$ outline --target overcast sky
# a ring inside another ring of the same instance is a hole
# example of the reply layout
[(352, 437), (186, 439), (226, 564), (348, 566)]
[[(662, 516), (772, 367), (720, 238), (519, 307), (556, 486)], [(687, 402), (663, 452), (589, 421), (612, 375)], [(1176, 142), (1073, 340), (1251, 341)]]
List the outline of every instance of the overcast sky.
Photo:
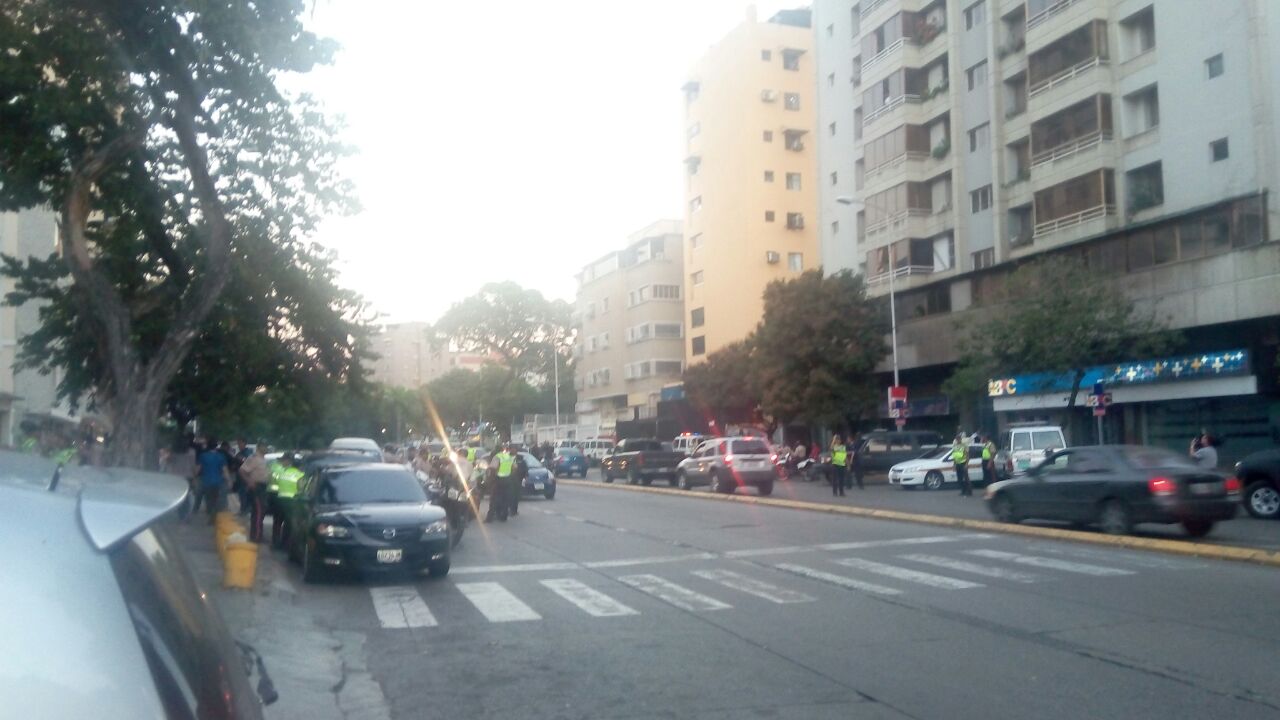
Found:
[[(626, 4), (601, 0), (457, 0), (319, 0), (310, 21), (316, 31), (337, 40), (343, 47), (334, 66), (319, 69), (303, 82), (349, 124), (343, 139), (359, 151), (344, 167), (358, 187), (363, 213), (326, 222), (318, 240), (339, 251), (344, 284), (363, 294), (388, 321), (433, 320), (451, 304), (491, 281), (514, 280), (556, 298), (572, 299), (575, 272), (592, 259), (622, 245), (627, 235), (656, 219), (681, 216), (683, 137), (682, 83), (691, 64), (746, 15), (743, 0), (651, 0)], [(801, 3), (757, 2), (760, 18)]]

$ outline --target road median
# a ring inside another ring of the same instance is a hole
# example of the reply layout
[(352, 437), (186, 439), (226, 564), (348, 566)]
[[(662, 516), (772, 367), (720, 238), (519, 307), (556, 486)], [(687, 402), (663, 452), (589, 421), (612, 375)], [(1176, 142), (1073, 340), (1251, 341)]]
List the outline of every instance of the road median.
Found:
[(1196, 557), (1244, 562), (1280, 567), (1280, 552), (1197, 542), (1127, 536), (1116, 536), (1082, 531), (908, 512), (749, 495), (692, 492), (669, 488), (560, 479), (558, 484), (620, 491), (679, 496), (687, 498), (768, 506), (813, 512), (959, 528), (1107, 546), (1120, 547)]

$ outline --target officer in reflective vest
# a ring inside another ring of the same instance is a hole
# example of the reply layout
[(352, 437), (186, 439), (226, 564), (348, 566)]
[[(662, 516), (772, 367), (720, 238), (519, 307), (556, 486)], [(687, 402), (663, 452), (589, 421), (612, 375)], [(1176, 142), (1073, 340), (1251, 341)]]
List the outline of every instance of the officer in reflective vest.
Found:
[(982, 452), (982, 473), (984, 486), (988, 486), (995, 481), (995, 462), (996, 448), (991, 436), (985, 436)]
[(273, 476), (273, 482), (277, 488), (273, 512), (272, 537), (272, 546), (282, 548), (286, 546), (289, 540), (291, 506), (298, 489), (298, 485), (304, 474), (301, 470), (294, 466), (294, 457), (287, 453), (281, 457), (281, 469), (278, 476)]
[(956, 436), (951, 451), (951, 458), (955, 468), (957, 480), (960, 485), (960, 496), (972, 496), (972, 490), (968, 473), (969, 451), (965, 437), (961, 434)]
[(486, 522), (491, 522), (495, 519), (505, 522), (508, 517), (509, 487), (514, 468), (514, 456), (509, 452), (509, 448), (505, 446), (491, 458), (490, 467), (494, 474), (488, 511), (486, 515)]
[(847, 448), (841, 436), (837, 435), (833, 438), (831, 447), (832, 467), (831, 479), (833, 495), (845, 496), (847, 454)]
[(477, 454), (477, 448), (473, 446), (466, 447), (466, 455), (467, 461), (474, 465), (476, 460)]

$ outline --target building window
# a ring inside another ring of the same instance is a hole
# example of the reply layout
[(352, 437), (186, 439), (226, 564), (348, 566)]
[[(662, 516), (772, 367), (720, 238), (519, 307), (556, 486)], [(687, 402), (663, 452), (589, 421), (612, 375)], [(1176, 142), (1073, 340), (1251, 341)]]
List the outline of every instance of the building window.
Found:
[(973, 91), (978, 88), (985, 86), (987, 81), (987, 70), (988, 72), (987, 62), (984, 60), (966, 70), (967, 85), (968, 91)]
[(788, 253), (788, 270), (795, 272), (799, 272), (803, 271), (803, 253)]
[(1211, 158), (1213, 162), (1221, 161), (1227, 159), (1229, 156), (1228, 138), (1221, 138), (1210, 143), (1211, 154)]
[(829, 37), (834, 37), (834, 24), (829, 24), (826, 29), (827, 35)]
[(652, 296), (655, 299), (668, 300), (679, 300), (681, 297), (681, 289), (679, 285), (657, 284), (652, 286)]
[(797, 93), (784, 93), (784, 106), (786, 110), (792, 111), (796, 111), (800, 109), (800, 95)]
[(1127, 57), (1132, 58), (1141, 55), (1154, 49), (1156, 44), (1153, 6), (1148, 7), (1121, 21), (1120, 25), (1127, 48)]
[(832, 137), (836, 135), (836, 124), (837, 123), (833, 122), (829, 124), (829, 133)]
[(992, 185), (987, 185), (970, 192), (971, 202), (971, 213), (975, 214), (986, 210), (990, 208), (992, 200)]
[(834, 171), (830, 173), (830, 183), (834, 186), (838, 184), (838, 173)]
[(696, 308), (690, 311), (690, 321), (691, 327), (702, 327), (705, 323), (705, 308)]
[(966, 30), (971, 30), (983, 24), (986, 20), (986, 15), (985, 0), (978, 0), (980, 1), (969, 6), (964, 11), (965, 24)]
[(703, 239), (702, 238), (702, 233), (698, 233), (691, 236), (689, 241), (692, 249), (696, 249), (702, 246)]
[(786, 173), (785, 181), (786, 189), (796, 191), (801, 190), (801, 177), (800, 173)]
[(976, 270), (991, 267), (994, 263), (995, 257), (994, 248), (989, 248), (984, 250), (978, 251), (971, 254), (973, 269)]
[(833, 72), (828, 74), (828, 83), (829, 87), (834, 87), (835, 83), (835, 73)]
[(766, 49), (761, 49), (761, 60), (766, 62), (771, 61), (771, 51)]
[(969, 145), (969, 150), (971, 154), (987, 148), (990, 144), (990, 130), (989, 123), (984, 123), (968, 131)]
[(652, 362), (654, 375), (663, 376), (679, 376), (683, 369), (683, 362), (678, 360), (655, 360)]
[(771, 210), (765, 212), (765, 222), (775, 222), (775, 212)]
[(695, 272), (691, 274), (691, 280), (692, 284), (696, 286), (703, 284), (704, 278), (704, 271), (700, 270)]
[(609, 310), (609, 298), (601, 298), (601, 314), (606, 314)]
[(770, 170), (766, 170), (764, 173), (764, 182), (769, 183), (774, 182), (774, 172)]
[(1224, 58), (1221, 53), (1208, 58), (1205, 62), (1209, 79), (1215, 78), (1223, 74), (1225, 70)]
[(788, 49), (784, 49), (782, 53), (784, 69), (790, 71), (800, 71), (800, 57), (804, 52), (800, 50)]
[(839, 221), (832, 221), (831, 226), (832, 235), (838, 235), (840, 227)]
[(804, 221), (802, 213), (787, 213), (787, 228), (793, 230), (804, 229)]
[(765, 130), (763, 133), (763, 142), (773, 142), (773, 132), (769, 130)]
[(689, 204), (691, 213), (696, 213), (701, 209), (702, 205), (702, 201), (700, 196), (698, 196), (690, 200)]
[(1129, 212), (1134, 213), (1163, 204), (1162, 166), (1159, 161), (1128, 172), (1126, 174), (1129, 202)]
[(1140, 134), (1154, 129), (1159, 126), (1160, 119), (1158, 89), (1155, 84), (1124, 97), (1127, 116), (1128, 126), (1133, 128), (1131, 136)]
[(681, 323), (653, 323), (653, 337), (660, 339), (680, 339), (683, 335), (683, 329)]
[(706, 352), (706, 347), (705, 336), (698, 336), (691, 339), (691, 351), (692, 355), (697, 356), (704, 355)]
[(687, 138), (691, 139), (695, 137), (700, 134), (700, 123), (695, 123), (687, 128)]

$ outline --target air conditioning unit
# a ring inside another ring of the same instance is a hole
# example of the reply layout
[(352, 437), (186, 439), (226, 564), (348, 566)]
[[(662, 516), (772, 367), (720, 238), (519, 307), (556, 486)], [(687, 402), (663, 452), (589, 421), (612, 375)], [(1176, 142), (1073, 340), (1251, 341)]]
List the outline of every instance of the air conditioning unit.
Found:
[(766, 251), (766, 259), (767, 263), (771, 264), (775, 264), (779, 262), (781, 258), (780, 253), (773, 251)]
[(761, 92), (761, 97), (762, 101), (770, 103), (775, 102), (777, 98), (777, 91), (770, 89), (766, 89)]

